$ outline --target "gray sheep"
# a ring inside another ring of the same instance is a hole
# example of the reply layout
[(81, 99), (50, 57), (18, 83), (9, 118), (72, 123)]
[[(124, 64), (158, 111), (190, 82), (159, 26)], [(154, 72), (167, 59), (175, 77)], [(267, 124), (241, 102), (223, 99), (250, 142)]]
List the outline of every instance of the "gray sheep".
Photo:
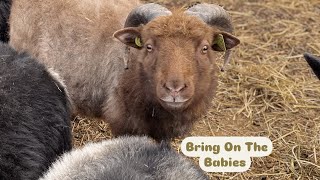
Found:
[(91, 143), (80, 149), (76, 149), (63, 155), (59, 160), (55, 162), (49, 170), (40, 180), (83, 180), (87, 179), (94, 180), (207, 180), (209, 179), (202, 170), (201, 170), (183, 156), (178, 154), (173, 150), (164, 144), (157, 144), (147, 137), (122, 137), (111, 140), (108, 140), (97, 143)]

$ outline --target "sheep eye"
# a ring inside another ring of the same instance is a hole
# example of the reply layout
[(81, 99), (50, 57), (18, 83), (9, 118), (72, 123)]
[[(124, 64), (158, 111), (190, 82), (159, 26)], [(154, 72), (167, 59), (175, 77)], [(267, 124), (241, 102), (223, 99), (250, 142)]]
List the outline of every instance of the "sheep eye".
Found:
[(148, 44), (146, 47), (148, 52), (154, 51), (153, 50), (153, 49), (152, 45)]
[(204, 54), (206, 54), (207, 53), (209, 48), (208, 47), (206, 44), (204, 47), (203, 45), (202, 52)]

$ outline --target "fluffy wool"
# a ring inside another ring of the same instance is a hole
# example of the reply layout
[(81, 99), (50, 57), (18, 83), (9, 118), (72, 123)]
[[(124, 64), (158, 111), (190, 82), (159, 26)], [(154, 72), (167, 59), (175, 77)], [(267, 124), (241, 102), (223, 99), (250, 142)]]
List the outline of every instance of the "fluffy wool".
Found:
[(207, 180), (208, 178), (205, 173), (184, 157), (178, 154), (174, 150), (163, 144), (160, 145), (155, 143), (150, 139), (146, 137), (122, 137), (111, 140), (88, 144), (84, 147), (80, 149), (76, 149), (63, 155), (59, 160), (55, 162), (41, 180), (61, 180), (65, 179), (72, 180), (81, 180), (85, 179), (98, 180), (120, 180), (124, 179), (137, 180)]
[(70, 114), (70, 103), (65, 89), (57, 74), (51, 74), (52, 71), (48, 71), (44, 66), (25, 53), (18, 53), (6, 44), (0, 44), (0, 180), (33, 180), (39, 178), (59, 155), (71, 149)]

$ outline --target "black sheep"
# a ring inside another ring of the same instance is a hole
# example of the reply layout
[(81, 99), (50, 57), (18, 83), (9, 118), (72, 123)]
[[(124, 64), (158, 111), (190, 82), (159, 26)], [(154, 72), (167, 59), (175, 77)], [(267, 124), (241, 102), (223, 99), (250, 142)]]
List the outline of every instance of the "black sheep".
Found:
[(13, 49), (7, 45), (0, 43), (0, 179), (13, 180), (28, 180), (39, 178), (48, 168), (55, 159), (64, 152), (71, 149), (71, 139), (70, 120), (71, 104), (63, 84), (55, 73), (33, 59), (27, 53), (18, 53)]
[(8, 42), (9, 41), (9, 37), (8, 32), (9, 34), (9, 28), (8, 21), (10, 13), (10, 9), (12, 1), (10, 0), (1, 0), (0, 3), (0, 41), (4, 42)]

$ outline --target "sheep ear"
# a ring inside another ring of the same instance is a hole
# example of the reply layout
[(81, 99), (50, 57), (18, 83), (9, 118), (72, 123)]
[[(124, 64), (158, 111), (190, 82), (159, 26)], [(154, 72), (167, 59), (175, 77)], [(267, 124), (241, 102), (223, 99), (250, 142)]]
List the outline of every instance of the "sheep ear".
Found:
[(214, 35), (214, 40), (212, 44), (212, 46), (213, 50), (218, 51), (225, 51), (232, 48), (236, 46), (240, 43), (240, 40), (234, 36), (228, 33), (224, 32), (220, 32)]
[(141, 36), (140, 32), (138, 28), (130, 27), (131, 28), (126, 28), (116, 31), (113, 35), (113, 37), (117, 38), (118, 40), (127, 45), (132, 47), (137, 48), (139, 49), (143, 47), (142, 40), (141, 41)]

